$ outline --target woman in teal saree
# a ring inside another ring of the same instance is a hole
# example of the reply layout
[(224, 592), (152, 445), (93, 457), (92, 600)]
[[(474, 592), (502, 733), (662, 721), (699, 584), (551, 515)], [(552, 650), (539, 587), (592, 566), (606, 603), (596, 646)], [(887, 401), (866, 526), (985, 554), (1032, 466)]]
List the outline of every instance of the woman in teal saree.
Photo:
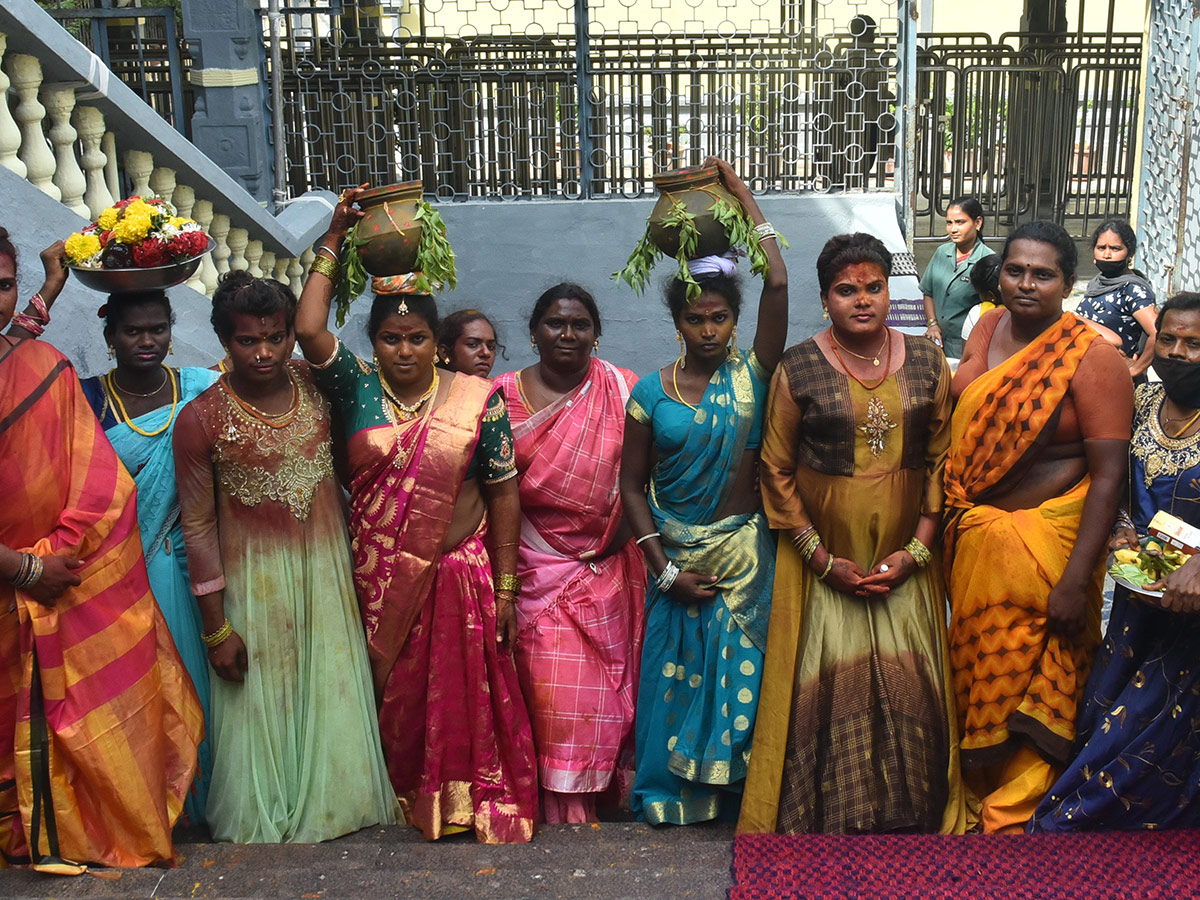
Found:
[[(217, 372), (195, 367), (169, 368), (163, 362), (170, 348), (173, 314), (165, 292), (112, 295), (101, 312), (105, 319), (104, 334), (116, 363), (114, 370), (82, 381), (83, 391), (119, 457), (136, 482), (138, 522), (151, 588), (203, 708), (207, 736), (210, 720), (209, 668), (198, 609), (191, 593), (179, 514), (180, 510), (172, 443), (175, 418), (184, 405), (208, 388), (217, 379)], [(185, 803), (184, 814), (190, 824), (203, 822), (211, 769), (211, 747), (207, 738), (200, 744), (197, 775)]]

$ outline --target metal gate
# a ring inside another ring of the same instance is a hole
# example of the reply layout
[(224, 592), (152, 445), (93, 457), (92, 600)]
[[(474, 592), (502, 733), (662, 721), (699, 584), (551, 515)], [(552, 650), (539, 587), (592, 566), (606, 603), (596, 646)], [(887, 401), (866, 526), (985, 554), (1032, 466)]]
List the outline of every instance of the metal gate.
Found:
[(1160, 298), (1179, 291), (1200, 291), (1200, 104), (1200, 0), (1152, 0), (1145, 107), (1146, 116), (1138, 208), (1139, 266), (1144, 270)]
[(1051, 219), (1062, 224), (1076, 237), (1085, 238), (1102, 218), (1130, 214), (1134, 173), (1142, 39), (1138, 34), (1074, 34), (1055, 40), (1032, 34), (1006, 33), (994, 42), (987, 34), (921, 35), (918, 59), (917, 240), (944, 240), (944, 217), (950, 200), (967, 193), (981, 200), (992, 234), (1033, 219)]

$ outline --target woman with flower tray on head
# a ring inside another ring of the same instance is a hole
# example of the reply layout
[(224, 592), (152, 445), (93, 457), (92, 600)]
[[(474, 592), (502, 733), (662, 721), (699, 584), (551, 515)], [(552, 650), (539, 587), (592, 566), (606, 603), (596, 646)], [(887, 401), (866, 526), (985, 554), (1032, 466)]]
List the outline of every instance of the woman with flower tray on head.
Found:
[(368, 330), (376, 358), (373, 365), (357, 358), (328, 328), (331, 300), (340, 269), (336, 260), (349, 226), (364, 214), (352, 206), (364, 187), (343, 192), (302, 295), (296, 326), (301, 345), (324, 392), (342, 412), (348, 447), (355, 582), (366, 628), (384, 750), (392, 784), (408, 818), (429, 840), (472, 829), (482, 843), (523, 842), (531, 839), (537, 812), (537, 780), (531, 729), (510, 652), (516, 633), (515, 605), (520, 589), (516, 571), (520, 516), (512, 438), (503, 397), (492, 383), (473, 375), (444, 373), (435, 366), (437, 310), (431, 295), (397, 292), (416, 286), (412, 275), (377, 279)]
[(171, 347), (171, 329), (175, 319), (169, 299), (164, 291), (111, 295), (99, 312), (105, 320), (104, 335), (116, 367), (104, 374), (82, 380), (83, 391), (111, 443), (136, 484), (138, 521), (151, 587), (204, 710), (207, 734), (199, 749), (199, 768), (183, 812), (191, 825), (203, 822), (211, 773), (209, 669), (199, 613), (190, 588), (182, 531), (172, 443), (173, 429), (179, 410), (213, 384), (218, 374), (201, 367), (170, 368), (163, 362)]
[[(193, 778), (203, 715), (150, 589), (137, 528), (134, 485), (90, 411), (70, 363), (49, 344), (13, 337), (0, 337), (0, 490), (6, 501), (0, 513), (0, 842), (0, 854), (8, 864), (32, 863), (43, 871), (78, 874), (88, 862), (125, 868), (170, 862), (175, 857), (170, 834)], [(0, 329), (7, 325), (17, 305), (16, 252), (0, 227)], [(43, 299), (49, 304), (66, 279), (55, 246), (42, 257), (48, 273)], [(37, 334), (49, 320), (43, 309), (21, 320), (25, 331)]]
[(831, 328), (786, 351), (772, 382), (763, 437), (762, 490), (769, 523), (781, 531), (761, 699), (739, 828), (742, 832), (823, 833), (902, 832), (962, 833), (966, 824), (958, 766), (957, 735), (947, 653), (944, 592), (936, 541), (943, 501), (942, 474), (949, 439), (950, 375), (945, 357), (932, 342), (888, 329), (890, 254), (876, 237), (860, 233), (831, 237), (817, 259), (818, 281)]
[(179, 412), (173, 433), (182, 523), (193, 593), (199, 603), (212, 671), (213, 772), (205, 815), (215, 839), (240, 843), (315, 842), (395, 820), (395, 797), (388, 783), (372, 700), (369, 667), (354, 591), (342, 492), (332, 468), (329, 406), (313, 384), (306, 363), (293, 361), (295, 298), (285, 285), (237, 270), (224, 275), (213, 299), (213, 326), (231, 358), (231, 370)]
[(637, 383), (628, 402), (621, 475), (622, 495), (651, 575), (645, 594), (646, 626), (637, 709), (637, 757), (632, 807), (636, 816), (654, 824), (687, 824), (736, 815), (745, 776), (759, 696), (771, 601), (774, 546), (755, 483), (768, 380), (782, 353), (787, 333), (787, 272), (772, 229), (748, 188), (725, 161), (710, 158), (704, 165), (718, 167), (721, 181), (759, 232), (768, 263), (751, 350), (737, 349), (738, 317), (743, 306), (735, 259), (709, 256), (689, 264), (701, 293), (688, 303), (686, 282), (677, 277), (669, 281), (666, 300), (680, 340), (680, 358)]

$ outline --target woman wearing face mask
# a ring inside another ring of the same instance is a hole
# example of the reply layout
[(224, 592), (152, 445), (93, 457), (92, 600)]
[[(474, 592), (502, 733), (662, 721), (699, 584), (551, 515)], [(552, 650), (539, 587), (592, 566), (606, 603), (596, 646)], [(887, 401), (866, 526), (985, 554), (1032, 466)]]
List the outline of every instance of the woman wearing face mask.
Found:
[[(1131, 267), (1138, 240), (1130, 226), (1125, 220), (1113, 219), (1102, 223), (1093, 234), (1094, 261), (1099, 273), (1088, 283), (1085, 293), (1076, 310), (1077, 316), (1105, 327), (1120, 336), (1120, 348), (1131, 373), (1139, 384), (1146, 382), (1145, 373), (1153, 361), (1156, 330), (1156, 309), (1154, 292), (1142, 273)], [(1144, 335), (1146, 344), (1138, 351)]]
[[(1199, 554), (1166, 579), (1162, 601), (1146, 601), (1118, 584), (1107, 629), (1082, 705), (1074, 758), (1037, 809), (1030, 831), (1194, 827), (1200, 824), (1200, 732), (1194, 725), (1200, 714), (1200, 666), (1195, 665), (1200, 633), (1200, 561)], [(1163, 382), (1138, 386), (1131, 446), (1128, 503), (1119, 515), (1110, 549), (1140, 549), (1150, 519), (1160, 509), (1200, 527), (1200, 293), (1183, 293), (1170, 298), (1159, 313), (1153, 367)]]
[(440, 365), (452, 371), (489, 378), (499, 353), (505, 356), (505, 347), (498, 343), (495, 327), (485, 314), (476, 309), (465, 309), (451, 313), (441, 321), (438, 331), (437, 361)]
[(170, 350), (174, 315), (165, 291), (110, 295), (100, 312), (105, 321), (104, 336), (116, 365), (110, 372), (83, 380), (83, 391), (112, 445), (137, 484), (138, 523), (152, 589), (205, 712), (206, 738), (200, 746), (198, 775), (185, 805), (185, 815), (191, 824), (203, 822), (211, 771), (209, 670), (199, 613), (190, 589), (179, 512), (179, 501), (172, 444), (173, 427), (180, 409), (214, 383), (218, 373), (199, 367), (172, 368), (163, 363)]

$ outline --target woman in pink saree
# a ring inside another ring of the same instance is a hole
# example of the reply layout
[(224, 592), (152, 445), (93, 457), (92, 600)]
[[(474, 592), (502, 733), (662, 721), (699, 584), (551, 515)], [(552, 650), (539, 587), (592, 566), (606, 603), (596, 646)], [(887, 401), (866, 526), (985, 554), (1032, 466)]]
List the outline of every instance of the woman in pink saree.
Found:
[[(364, 622), (379, 709), (380, 734), (391, 780), (408, 821), (420, 828), (427, 839), (473, 829), (481, 843), (529, 841), (537, 813), (533, 738), (510, 651), (515, 634), (516, 562), (520, 518), (511, 433), (502, 395), (485, 379), (435, 368), (437, 311), (430, 295), (394, 293), (404, 279), (377, 279), (368, 330), (376, 356), (372, 365), (358, 358), (327, 329), (335, 266), (315, 264), (300, 300), (295, 330), (319, 385), (341, 413), (348, 447), (355, 584)], [(358, 191), (345, 191), (322, 246), (327, 261), (337, 257)]]
[(596, 799), (607, 790), (614, 806), (628, 792), (632, 771), (632, 735), (641, 644), (645, 568), (623, 518), (618, 481), (626, 402), (637, 376), (592, 356), (602, 327), (595, 302), (588, 292), (574, 284), (559, 284), (546, 291), (536, 303), (530, 322), (531, 341), (541, 357), (536, 365), (496, 379), (509, 402), (519, 476), (522, 523), (518, 574), (524, 582), (517, 608), (516, 664), (533, 725), (545, 822), (596, 822)]

